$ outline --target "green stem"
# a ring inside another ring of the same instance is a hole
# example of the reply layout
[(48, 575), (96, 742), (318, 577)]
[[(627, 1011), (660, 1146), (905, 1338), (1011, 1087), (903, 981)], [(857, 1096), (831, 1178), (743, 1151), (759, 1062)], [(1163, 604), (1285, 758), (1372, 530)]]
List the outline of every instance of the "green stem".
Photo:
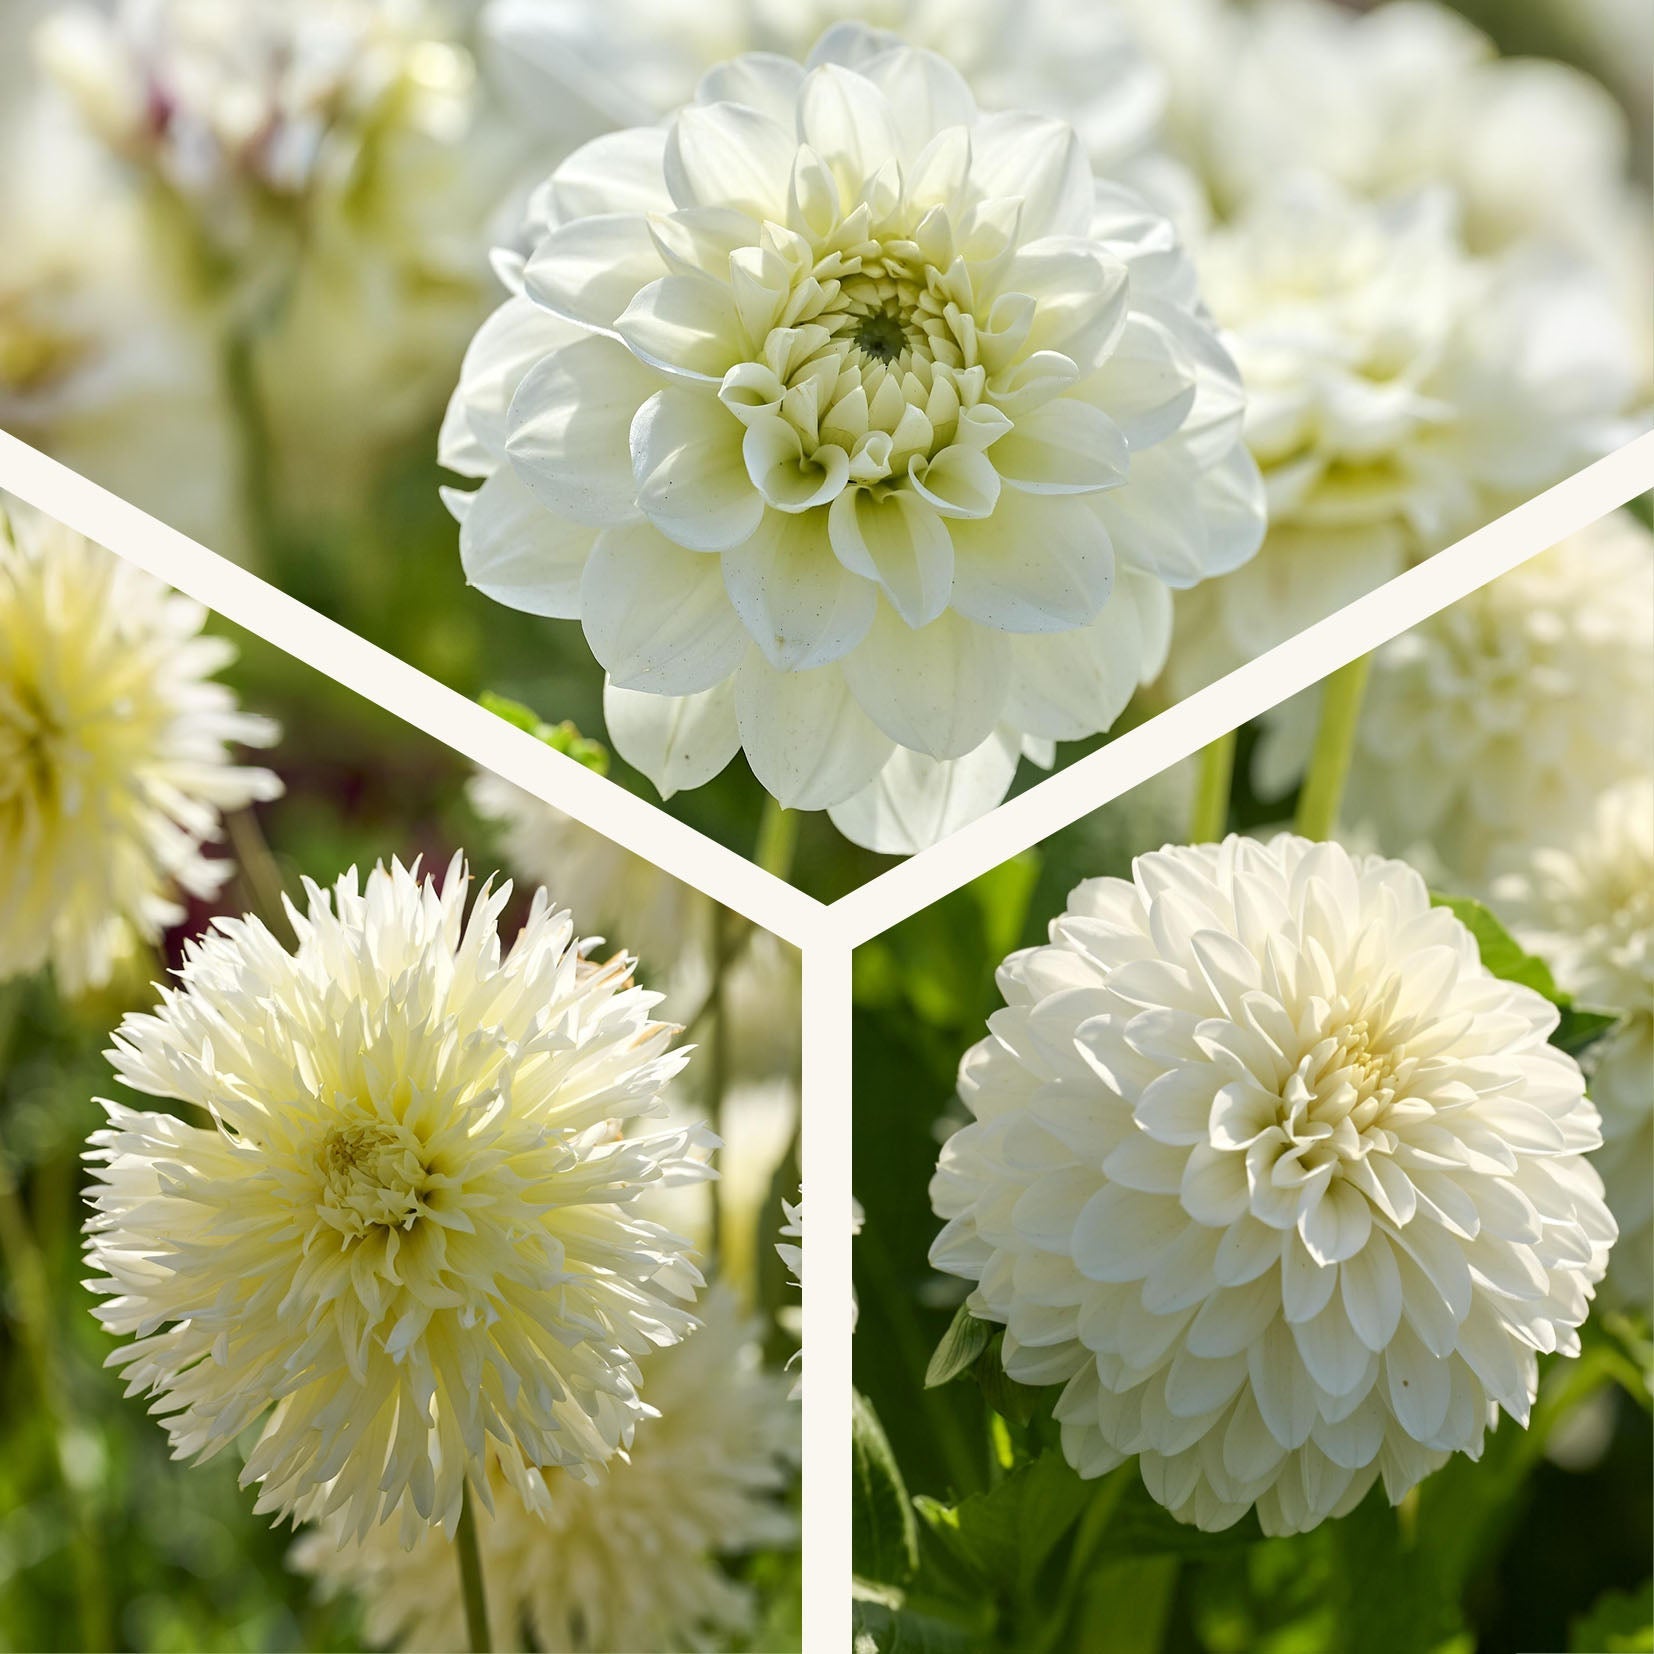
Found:
[(1209, 744), (1200, 754), (1196, 792), (1191, 814), (1189, 842), (1196, 845), (1222, 839), (1227, 826), (1237, 735), (1233, 730)]
[(1371, 658), (1364, 655), (1330, 675), (1322, 685), (1322, 705), (1314, 746), (1299, 797), (1294, 829), (1304, 837), (1320, 841), (1331, 837), (1336, 829), (1341, 801), (1353, 753), (1362, 700)]
[(1120, 1502), (1137, 1473), (1135, 1461), (1128, 1461), (1107, 1474), (1101, 1481), (1080, 1520), (1054, 1610), (1044, 1622), (1043, 1633), (1031, 1645), (1034, 1654), (1046, 1654), (1064, 1645), (1062, 1640), (1092, 1565), (1093, 1558)]
[(798, 831), (798, 812), (783, 809), (774, 798), (766, 795), (754, 855), (757, 866), (785, 881), (789, 877), (797, 845)]
[(54, 1461), (72, 1526), (71, 1551), (76, 1576), (81, 1646), (90, 1651), (111, 1647), (108, 1611), (95, 1517), (74, 1476), (68, 1448), (71, 1437), (70, 1407), (52, 1318), (50, 1286), (46, 1266), (8, 1160), (0, 1152), (0, 1257), (10, 1282), (17, 1329), (28, 1360), (38, 1399), (54, 1443)]
[(468, 1478), (463, 1491), (461, 1515), (456, 1532), (456, 1544), (468, 1641), (472, 1654), (488, 1654), (492, 1647), (472, 1491)]
[(229, 813), (226, 823), (230, 843), (249, 898), (254, 909), (273, 933), (282, 938), (290, 937), (292, 933), (282, 900), (283, 886), (281, 871), (251, 807)]

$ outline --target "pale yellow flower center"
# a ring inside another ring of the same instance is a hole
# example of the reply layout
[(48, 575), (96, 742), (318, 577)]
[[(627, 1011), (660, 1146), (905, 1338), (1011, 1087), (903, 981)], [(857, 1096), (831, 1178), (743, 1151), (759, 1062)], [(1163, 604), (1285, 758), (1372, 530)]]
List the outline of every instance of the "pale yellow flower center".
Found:
[(1363, 1157), (1373, 1150), (1394, 1148), (1393, 1136), (1384, 1128), (1384, 1120), (1402, 1092), (1415, 1064), (1363, 1016), (1339, 1017), (1336, 1012), (1329, 1019), (1328, 1032), (1305, 1052), (1283, 1086), (1277, 1121), (1291, 1146), (1285, 1150), (1306, 1171)]
[[(924, 481), (930, 463), (949, 448), (980, 453), (1011, 428), (1011, 419), (996, 405), (990, 377), (1022, 355), (1032, 326), (1033, 302), (1014, 295), (996, 301), (988, 316), (979, 316), (972, 266), (1004, 252), (1007, 237), (994, 227), (976, 227), (966, 248), (957, 248), (954, 228), (941, 208), (932, 208), (917, 226), (905, 224), (899, 211), (875, 226), (865, 204), (816, 240), (766, 225), (766, 245), (745, 250), (738, 295), (750, 331), (765, 341), (758, 355), (728, 372), (719, 394), (748, 430), (748, 457), (767, 499), (785, 511), (827, 503), (845, 488), (885, 489)], [(971, 515), (987, 508), (966, 500)]]
[(362, 1236), (374, 1229), (411, 1228), (421, 1212), (429, 1174), (417, 1138), (407, 1128), (377, 1121), (331, 1128), (322, 1140), (317, 1157), (323, 1187), (318, 1208), (321, 1219), (347, 1237)]

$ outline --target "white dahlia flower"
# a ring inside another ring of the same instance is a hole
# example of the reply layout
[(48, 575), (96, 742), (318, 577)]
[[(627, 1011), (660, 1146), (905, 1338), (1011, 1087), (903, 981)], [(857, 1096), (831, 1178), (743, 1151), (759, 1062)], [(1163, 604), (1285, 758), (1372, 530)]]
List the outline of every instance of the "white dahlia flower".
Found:
[[(788, 1405), (786, 1379), (762, 1366), (758, 1325), (745, 1319), (732, 1292), (715, 1287), (704, 1300), (704, 1325), (684, 1342), (644, 1357), (644, 1385), (659, 1414), (640, 1422), (630, 1452), (587, 1483), (554, 1468), (528, 1471), (529, 1497), (491, 1461), (492, 1513), (478, 1512), (479, 1549), (496, 1647), (566, 1654), (581, 1650), (680, 1650), (724, 1646), (754, 1630), (754, 1594), (724, 1571), (719, 1560), (759, 1547), (794, 1543), (797, 1525), (781, 1501), (799, 1454), (797, 1410)], [(464, 1647), (465, 1629), (454, 1546), (443, 1534), (428, 1529), (408, 1551), (382, 1526), (356, 1538), (336, 1516), (303, 1534), (293, 1549), (293, 1565), (317, 1578), (330, 1594), (348, 1588), (365, 1601), (367, 1633), (374, 1643), (423, 1649)]]
[(480, 25), (493, 70), (524, 116), (571, 144), (613, 125), (650, 124), (691, 101), (705, 72), (727, 59), (754, 52), (803, 59), (826, 29), (851, 21), (873, 26), (948, 59), (986, 108), (1025, 109), (1057, 117), (1075, 128), (1096, 166), (1110, 170), (1134, 161), (1153, 169), (1152, 155), (1166, 100), (1165, 76), (1137, 45), (1128, 16), (1112, 5), (1077, 8), (1063, 0), (870, 0), (713, 0), (690, 8), (663, 0), (615, 0), (601, 7), (547, 7), (542, 0), (487, 0)]
[(1613, 305), (1590, 271), (1566, 259), (1521, 252), (1490, 260), (1471, 257), (1461, 240), (1453, 197), (1438, 189), (1371, 204), (1314, 175), (1295, 174), (1211, 234), (1201, 253), (1202, 283), (1247, 385), (1246, 436), (1269, 489), (1269, 529), (1260, 555), (1235, 573), (1180, 596), (1170, 681), (1179, 696), (1257, 655), (1631, 438), (1630, 347)]
[(1593, 1157), (1604, 1178), (1608, 1202), (1622, 1233), (1612, 1258), (1608, 1287), (1647, 1312), (1654, 1300), (1654, 782), (1645, 775), (1607, 790), (1598, 798), (1592, 818), (1567, 842), (1537, 849), (1493, 884), (1494, 905), (1524, 946), (1548, 962), (1560, 986), (1587, 1007), (1621, 1012), (1621, 1021), (1585, 1054), (1589, 1092), (1602, 1117), (1603, 1148)]
[(468, 580), (493, 597), (543, 615), (578, 618), (608, 677), (610, 739), (665, 792), (706, 782), (742, 748), (762, 784), (788, 808), (833, 809), (841, 827), (880, 848), (955, 825), (959, 798), (980, 811), (1003, 796), (1020, 747), (1104, 730), (1162, 661), (1171, 592), (1243, 562), (1261, 535), (1261, 486), (1240, 437), (1241, 385), (1205, 318), (1169, 223), (1135, 198), (1096, 182), (1074, 131), (1052, 119), (978, 112), (965, 83), (938, 58), (849, 26), (826, 35), (808, 65), (755, 54), (715, 69), (673, 122), (601, 137), (575, 153), (538, 193), (523, 235), (530, 256), (499, 261), (515, 291), (473, 342), (443, 433), (442, 462), (484, 483), (475, 493), (451, 492)]
[[(1603, 789), (1648, 767), (1654, 747), (1654, 536), (1627, 513), (1616, 513), (1519, 566), (1377, 650), (1372, 660), (1342, 812), (1348, 826), (1387, 853), (1408, 854), (1423, 844), (1453, 887), (1482, 890), (1504, 854), (1575, 835)], [(1272, 711), (1257, 761), (1257, 780), (1267, 797), (1284, 789), (1301, 769), (1311, 747), (1318, 700), (1313, 692)]]
[(1572, 1352), (1616, 1230), (1588, 1155), (1602, 1139), (1576, 1063), (1546, 1042), (1559, 1014), (1540, 994), (1491, 976), (1470, 933), (1406, 865), (1284, 835), (1266, 845), (1239, 838), (1139, 856), (1131, 878), (1082, 883), (1044, 946), (1011, 955), (999, 975), (1008, 1003), (961, 1065), (960, 1094), (974, 1119), (945, 1143), (930, 1195), (945, 1225), (931, 1252), (937, 1266), (974, 1282), (973, 1312), (1005, 1325), (1005, 1370), (1022, 1383), (1065, 1385), (1056, 1406), (1065, 1457), (1092, 1477), (1137, 1454), (1145, 1487), (1180, 1520), (1219, 1530), (1255, 1507), (1265, 1533), (1299, 1532), (1353, 1508), (1378, 1477), (1392, 1503), (1456, 1450), (1477, 1456), (1500, 1408), (1524, 1424), (1535, 1393), (1537, 1351)]
[(116, 963), (184, 917), (183, 897), (213, 897), (232, 871), (232, 862), (203, 853), (221, 834), (221, 815), (282, 791), (273, 773), (231, 763), (231, 743), (268, 746), (278, 737), (275, 724), (238, 710), (234, 694), (211, 676), (235, 657), (228, 640), (200, 635), (207, 611), (45, 516), (0, 496), (0, 979), (51, 965), (59, 988), (71, 994), (107, 983)]
[(330, 893), (307, 882), (308, 912), (288, 911), (299, 942), (291, 953), (256, 919), (224, 920), (190, 950), (156, 1014), (129, 1016), (115, 1035), (114, 1066), (128, 1086), (201, 1109), (205, 1123), (105, 1102), (110, 1121), (87, 1155), (98, 1166), (88, 1247), (105, 1327), (135, 1340), (116, 1352), (130, 1391), (152, 1394), (177, 1456), (207, 1457), (257, 1425), (241, 1480), (261, 1485), (257, 1509), (304, 1517), (332, 1514), (358, 1535), (399, 1515), (402, 1544), (431, 1522), (454, 1531), (465, 1478), (490, 1450), (516, 1484), (547, 1464), (587, 1475), (626, 1443), (650, 1405), (639, 1393), (638, 1357), (685, 1334), (698, 1277), (683, 1241), (633, 1209), (641, 1192), (675, 1178), (711, 1175), (691, 1157), (695, 1131), (631, 1135), (621, 1122), (661, 1111), (660, 1092), (685, 1059), (667, 1049), (674, 1030), (648, 1018), (656, 997), (629, 985), (630, 959), (590, 962), (542, 888), (515, 943), (503, 955), (496, 924), (512, 887), (483, 887), (466, 919), (467, 870), (457, 855), (441, 888), (398, 865), (342, 876)]

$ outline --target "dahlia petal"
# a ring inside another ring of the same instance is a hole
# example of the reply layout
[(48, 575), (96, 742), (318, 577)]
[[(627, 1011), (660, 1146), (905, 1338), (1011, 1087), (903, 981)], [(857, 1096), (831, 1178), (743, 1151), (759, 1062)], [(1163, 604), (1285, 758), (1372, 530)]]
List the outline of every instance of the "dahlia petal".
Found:
[(1187, 1345), (1192, 1353), (1210, 1358), (1222, 1357), (1244, 1352), (1274, 1323), (1280, 1312), (1278, 1284), (1266, 1274), (1244, 1286), (1219, 1289), (1206, 1300), (1188, 1328)]
[(749, 646), (745, 631), (729, 603), (717, 562), (675, 545), (647, 523), (608, 529), (598, 537), (582, 577), (580, 614), (590, 648), (617, 687), (669, 695), (688, 695), (712, 689), (738, 669)]
[(1017, 252), (1005, 279), (1006, 289), (1032, 297), (1037, 307), (1027, 346), (1031, 352), (1051, 352), (1073, 361), (1078, 373), (1077, 395), (1084, 396), (1088, 377), (1102, 367), (1118, 344), (1127, 320), (1130, 280), (1126, 266), (1112, 253), (1093, 241), (1067, 235), (1025, 243)]
[(790, 167), (796, 145), (794, 134), (780, 121), (756, 108), (728, 102), (686, 106), (672, 123), (664, 151), (664, 178), (673, 201), (680, 209), (701, 206), (735, 207), (760, 219), (785, 221)]
[(611, 325), (614, 331), (637, 357), (659, 370), (688, 380), (719, 384), (728, 370), (747, 350), (743, 330), (729, 286), (699, 273), (681, 272), (661, 276), (637, 288)]
[(1386, 1390), (1392, 1411), (1410, 1438), (1427, 1443), (1437, 1440), (1446, 1418), (1451, 1390), (1450, 1365), (1427, 1348), (1403, 1321), (1383, 1350)]
[(524, 290), (530, 299), (552, 314), (592, 330), (610, 333), (640, 290), (662, 277), (663, 265), (644, 215), (633, 213), (611, 213), (580, 218), (552, 229), (531, 254), (523, 271)]
[(663, 173), (667, 131), (659, 125), (640, 125), (604, 133), (575, 148), (558, 166), (550, 179), (551, 194), (561, 223), (589, 215), (640, 214), (670, 211), (672, 204)]
[(1099, 407), (1074, 397), (1058, 397), (1019, 417), (1012, 428), (993, 444), (992, 461), (1002, 480), (1011, 487), (1032, 494), (1089, 493), (1114, 487), (1126, 480), (1131, 458), (1128, 446), (1120, 427)]
[(1346, 1395), (1368, 1375), (1371, 1354), (1355, 1334), (1340, 1299), (1334, 1296), (1310, 1319), (1292, 1323), (1292, 1334), (1303, 1363), (1316, 1384), (1335, 1395)]
[[(949, 611), (919, 631), (911, 629), (886, 605), (880, 605), (864, 643), (843, 659), (844, 679), (869, 717), (900, 745), (936, 758), (957, 758), (976, 749), (998, 725), (1007, 687), (1008, 653), (1003, 636)], [(844, 578), (871, 592), (866, 583), (847, 573)]]
[(829, 810), (835, 827), (853, 842), (882, 853), (908, 855), (937, 842), (999, 804), (1009, 788), (1020, 758), (1020, 743), (1013, 731), (997, 730), (973, 752), (958, 759), (938, 760), (904, 749), (896, 751), (872, 782), (858, 793)]
[(1151, 1269), (1157, 1249), (1174, 1241), (1184, 1227), (1175, 1201), (1106, 1185), (1086, 1205), (1074, 1227), (1070, 1245), (1076, 1265), (1088, 1279), (1105, 1282), (1140, 1281)]
[(878, 604), (875, 586), (846, 570), (831, 554), (817, 518), (767, 510), (746, 542), (722, 554), (723, 575), (730, 600), (767, 660), (779, 671), (803, 671), (843, 659), (866, 637), (875, 620)]
[(1073, 129), (1059, 120), (1007, 111), (980, 115), (972, 129), (974, 158), (973, 179), (983, 197), (1015, 197), (1021, 204), (1021, 233), (1026, 237), (1088, 234), (1094, 209), (1095, 187), (1089, 160)]
[[(1103, 612), (1114, 586), (1114, 559), (1108, 536), (1085, 501), (1022, 493), (1004, 501), (994, 515), (977, 520), (955, 520), (950, 526), (954, 554), (951, 602), (959, 612), (986, 625), (1013, 632), (1060, 633), (1089, 624)], [(1119, 617), (1123, 626), (1133, 617), (1129, 609)], [(1038, 647), (1043, 650), (1049, 641), (1042, 635)]]
[(724, 410), (714, 394), (699, 386), (677, 384), (658, 390), (638, 407), (629, 432), (636, 504), (663, 534), (692, 551), (729, 551), (749, 540), (762, 522), (765, 502), (751, 483), (742, 454), (739, 426), (724, 417)]
[(1158, 1141), (1140, 1128), (1127, 1133), (1102, 1163), (1103, 1174), (1117, 1184), (1147, 1193), (1177, 1194), (1183, 1182), (1186, 1158), (1177, 1147)]
[(1074, 396), (1096, 403), (1119, 429), (1133, 452), (1156, 445), (1180, 430), (1195, 402), (1196, 370), (1193, 361), (1174, 333), (1155, 315), (1134, 310), (1126, 316), (1112, 351), (1077, 388)]
[(880, 497), (865, 488), (844, 489), (833, 502), (827, 523), (834, 553), (849, 571), (879, 584), (897, 613), (910, 627), (921, 628), (937, 618), (948, 605), (953, 585), (953, 546), (946, 523), (912, 491), (898, 489)]
[(1297, 1224), (1306, 1252), (1322, 1264), (1336, 1264), (1352, 1256), (1365, 1245), (1371, 1226), (1371, 1211), (1366, 1197), (1342, 1178), (1335, 1178), (1321, 1198), (1304, 1211)]
[(467, 502), (460, 523), (460, 556), (467, 584), (511, 608), (555, 618), (577, 618), (582, 572), (598, 531), (551, 515), (512, 469), (497, 471), (474, 494), (458, 496)]
[(1231, 1401), (1247, 1375), (1248, 1359), (1244, 1351), (1218, 1359), (1205, 1359), (1192, 1354), (1186, 1347), (1174, 1359), (1167, 1374), (1165, 1394), (1168, 1409), (1179, 1416), (1188, 1417), (1204, 1415)]
[(843, 449), (835, 445), (824, 445), (807, 457), (799, 432), (789, 421), (773, 414), (748, 421), (741, 450), (752, 485), (769, 507), (794, 514), (829, 505), (841, 495), (848, 481), (850, 461)]
[(606, 683), (604, 693), (604, 717), (610, 741), (620, 756), (652, 781), (664, 800), (678, 791), (703, 785), (717, 775), (740, 749), (741, 739), (736, 717), (733, 678), (704, 692), (685, 696), (665, 696), (625, 689)]
[(450, 400), (439, 436), (438, 459), (442, 467), (466, 476), (487, 477), (503, 464), (508, 425), (507, 412), (520, 380), (549, 352), (584, 336), (582, 330), (544, 310), (523, 295), (515, 295), (496, 309), (485, 321), (466, 349), (457, 386)]
[(554, 350), (524, 376), (512, 400), (505, 452), (524, 479), (550, 510), (584, 524), (603, 525), (625, 521), (637, 514), (629, 436), (634, 414), (657, 389), (660, 380), (614, 340), (597, 334)]
[(798, 95), (807, 73), (803, 65), (790, 56), (768, 52), (748, 52), (711, 67), (698, 83), (694, 102), (705, 105), (736, 104), (753, 108), (783, 126), (792, 124)]
[(1375, 1232), (1361, 1249), (1341, 1263), (1339, 1273), (1344, 1306), (1356, 1334), (1369, 1349), (1381, 1353), (1395, 1337), (1402, 1310), (1402, 1286), (1392, 1247), (1382, 1232)]
[(1308, 1440), (1317, 1418), (1314, 1387), (1290, 1332), (1284, 1324), (1276, 1324), (1251, 1345), (1247, 1353), (1251, 1392), (1270, 1435), (1286, 1450), (1298, 1449)]
[(1288, 1322), (1299, 1323), (1319, 1314), (1331, 1297), (1337, 1285), (1338, 1269), (1335, 1264), (1318, 1259), (1310, 1253), (1295, 1230), (1289, 1230), (1281, 1240), (1281, 1251), (1283, 1312)]
[(754, 650), (736, 679), (741, 738), (756, 777), (785, 809), (822, 809), (849, 797), (873, 779), (890, 755), (891, 743), (860, 710), (836, 666), (777, 672)]
[(834, 174), (842, 201), (851, 206), (861, 200), (864, 185), (889, 163), (900, 161), (903, 147), (892, 105), (882, 90), (864, 75), (836, 64), (822, 64), (808, 72), (798, 101), (797, 120), (798, 140), (813, 150)]
[(991, 460), (983, 452), (955, 443), (927, 461), (917, 456), (910, 462), (908, 476), (910, 484), (930, 507), (946, 518), (975, 519), (988, 517), (999, 498), (1001, 487), (1000, 477)]
[(1180, 1193), (1185, 1210), (1199, 1223), (1224, 1228), (1236, 1221), (1247, 1209), (1249, 1193), (1244, 1158), (1238, 1154), (1220, 1149), (1206, 1142), (1195, 1142), (1183, 1165)]
[(1281, 1262), (1283, 1241), (1279, 1232), (1247, 1214), (1232, 1223), (1221, 1238), (1213, 1266), (1214, 1278), (1222, 1285), (1240, 1286), (1257, 1278)]

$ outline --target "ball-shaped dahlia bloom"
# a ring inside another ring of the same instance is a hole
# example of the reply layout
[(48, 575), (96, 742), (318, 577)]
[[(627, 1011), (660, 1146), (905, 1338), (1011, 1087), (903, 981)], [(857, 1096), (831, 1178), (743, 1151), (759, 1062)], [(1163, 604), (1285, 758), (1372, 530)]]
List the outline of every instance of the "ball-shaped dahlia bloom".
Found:
[[(1535, 845), (1569, 838), (1586, 826), (1598, 793), (1648, 766), (1654, 747), (1654, 537), (1631, 515), (1618, 512), (1511, 570), (1375, 652), (1356, 734), (1356, 754), (1342, 806), (1345, 821), (1387, 853), (1408, 854), (1424, 844), (1453, 887), (1481, 890), (1505, 858)], [(1313, 692), (1271, 711), (1255, 775), (1267, 797), (1281, 793), (1302, 770), (1312, 744), (1319, 699)]]
[(1584, 1057), (1589, 1093), (1602, 1117), (1603, 1146), (1593, 1158), (1605, 1181), (1608, 1203), (1622, 1234), (1611, 1259), (1608, 1287), (1621, 1299), (1647, 1310), (1654, 1306), (1654, 1024), (1654, 782), (1645, 775), (1610, 788), (1597, 799), (1593, 815), (1565, 842), (1535, 849), (1493, 882), (1493, 902), (1525, 947), (1548, 962), (1560, 986), (1585, 1006), (1621, 1013), (1617, 1024)]
[[(531, 1469), (520, 1487), (491, 1460), (492, 1512), (478, 1514), (478, 1539), (491, 1623), (499, 1648), (549, 1651), (698, 1649), (729, 1645), (755, 1629), (756, 1605), (751, 1588), (730, 1577), (719, 1559), (796, 1540), (796, 1523), (781, 1501), (799, 1454), (797, 1410), (788, 1404), (786, 1379), (762, 1366), (759, 1325), (743, 1315), (733, 1293), (717, 1286), (705, 1297), (703, 1326), (685, 1341), (644, 1358), (645, 1386), (658, 1414), (640, 1422), (631, 1450), (588, 1483), (555, 1469)], [(348, 1588), (365, 1601), (367, 1633), (376, 1645), (423, 1649), (464, 1647), (467, 1639), (452, 1540), (431, 1529), (406, 1551), (384, 1527), (355, 1538), (335, 1516), (303, 1534), (293, 1551), (293, 1566), (316, 1577), (331, 1594)]]
[(880, 848), (912, 849), (1002, 798), (1021, 749), (1105, 730), (1164, 656), (1171, 591), (1242, 563), (1261, 536), (1261, 487), (1240, 435), (1241, 386), (1204, 313), (1169, 223), (1135, 196), (1097, 182), (1074, 130), (1047, 117), (980, 113), (962, 79), (937, 57), (848, 26), (827, 34), (807, 65), (754, 53), (713, 70), (673, 122), (601, 137), (573, 154), (538, 193), (521, 235), (529, 255), (498, 260), (514, 292), (473, 342), (443, 431), (442, 462), (484, 484), (451, 492), (468, 580), (501, 602), (579, 621), (609, 680), (605, 709), (614, 746), (665, 792), (706, 782), (743, 749), (760, 782), (788, 808), (831, 809), (842, 831)]
[(1602, 1140), (1577, 1064), (1546, 1041), (1559, 1015), (1541, 995), (1488, 973), (1471, 934), (1407, 865), (1285, 835), (1265, 844), (1239, 838), (1139, 856), (1131, 878), (1082, 883), (1044, 946), (1010, 956), (998, 978), (1008, 1003), (961, 1065), (960, 1093), (973, 1119), (945, 1143), (930, 1195), (944, 1226), (932, 1262), (973, 1282), (972, 1311), (1005, 1325), (1004, 1364), (1015, 1380), (1065, 1386), (1056, 1406), (1065, 1457), (1086, 1477), (1137, 1456), (1145, 1487), (1180, 1520), (1219, 1530), (1254, 1508), (1267, 1534), (1303, 1531), (1352, 1508), (1380, 1476), (1392, 1502), (1457, 1450), (1476, 1457), (1499, 1409), (1525, 1423), (1535, 1393), (1538, 1352), (1572, 1352), (1616, 1230), (1588, 1155)]
[(211, 898), (234, 866), (204, 853), (221, 835), (221, 814), (282, 791), (273, 773), (232, 763), (231, 744), (270, 745), (278, 736), (275, 724), (239, 710), (231, 689), (211, 679), (236, 653), (225, 639), (200, 635), (207, 612), (135, 567), (30, 509), (0, 498), (0, 979), (51, 965), (59, 988), (71, 994), (107, 983), (118, 961), (184, 917), (183, 897)]
[(661, 1111), (660, 1092), (685, 1058), (667, 1049), (674, 1030), (649, 1019), (655, 996), (630, 986), (626, 955), (599, 965), (583, 956), (567, 915), (538, 890), (520, 934), (503, 954), (496, 924), (512, 887), (483, 888), (466, 916), (467, 873), (456, 856), (441, 887), (398, 865), (341, 877), (330, 893), (307, 883), (308, 911), (288, 910), (298, 944), (289, 952), (258, 919), (222, 920), (194, 946), (156, 1012), (126, 1018), (110, 1055), (127, 1086), (198, 1109), (202, 1121), (105, 1102), (110, 1124), (93, 1136), (88, 1254), (104, 1327), (129, 1341), (114, 1353), (132, 1392), (150, 1393), (178, 1457), (206, 1457), (258, 1426), (241, 1478), (260, 1487), (257, 1510), (332, 1515), (356, 1535), (397, 1517), (404, 1545), (432, 1522), (453, 1533), (465, 1484), (490, 1452), (517, 1482), (542, 1465), (587, 1475), (627, 1442), (647, 1408), (637, 1358), (684, 1335), (699, 1278), (682, 1239), (635, 1210), (639, 1193), (669, 1180), (710, 1175), (692, 1156), (696, 1132), (633, 1133), (623, 1122)]
[(1605, 287), (1579, 262), (1522, 251), (1493, 259), (1474, 257), (1463, 243), (1457, 198), (1438, 188), (1370, 203), (1320, 176), (1286, 175), (1205, 239), (1199, 257), (1203, 287), (1247, 385), (1246, 436), (1269, 490), (1269, 529), (1260, 554), (1234, 573), (1180, 595), (1169, 687), (1182, 696), (1315, 622), (1636, 435), (1630, 343)]

